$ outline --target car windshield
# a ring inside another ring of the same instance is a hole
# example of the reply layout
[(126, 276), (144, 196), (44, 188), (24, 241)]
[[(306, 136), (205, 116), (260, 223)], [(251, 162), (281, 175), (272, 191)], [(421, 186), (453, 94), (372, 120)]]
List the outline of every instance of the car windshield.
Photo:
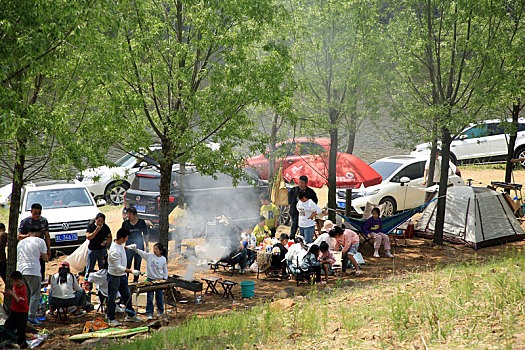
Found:
[(91, 196), (85, 188), (66, 188), (64, 189), (40, 190), (32, 191), (28, 193), (25, 211), (31, 211), (31, 204), (37, 203), (41, 204), (44, 209), (53, 209), (88, 206), (92, 206), (93, 204)]
[(115, 165), (119, 167), (127, 167), (131, 165), (135, 162), (136, 162), (136, 158), (132, 155), (128, 154), (126, 154), (115, 162)]
[(376, 172), (380, 174), (383, 180), (385, 180), (389, 178), (395, 171), (399, 169), (402, 164), (400, 163), (385, 161), (376, 161), (370, 164), (370, 165)]

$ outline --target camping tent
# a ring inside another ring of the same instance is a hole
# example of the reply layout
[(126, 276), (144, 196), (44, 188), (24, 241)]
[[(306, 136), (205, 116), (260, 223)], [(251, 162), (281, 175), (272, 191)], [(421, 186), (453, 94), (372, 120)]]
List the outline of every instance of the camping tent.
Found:
[[(448, 241), (466, 243), (476, 249), (485, 246), (517, 240), (525, 238), (525, 234), (504, 197), (502, 193), (487, 188), (466, 186), (454, 186), (449, 188), (447, 192), (444, 231), (444, 239)], [(437, 208), (437, 201), (433, 201), (426, 207), (414, 230), (421, 232), (423, 236), (434, 233)]]

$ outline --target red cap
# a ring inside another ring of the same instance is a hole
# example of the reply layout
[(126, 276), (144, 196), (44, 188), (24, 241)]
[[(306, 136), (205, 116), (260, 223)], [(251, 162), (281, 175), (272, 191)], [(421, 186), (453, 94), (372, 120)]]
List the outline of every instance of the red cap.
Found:
[(65, 267), (69, 269), (70, 268), (70, 264), (68, 262), (64, 261), (62, 263), (61, 261), (60, 267)]

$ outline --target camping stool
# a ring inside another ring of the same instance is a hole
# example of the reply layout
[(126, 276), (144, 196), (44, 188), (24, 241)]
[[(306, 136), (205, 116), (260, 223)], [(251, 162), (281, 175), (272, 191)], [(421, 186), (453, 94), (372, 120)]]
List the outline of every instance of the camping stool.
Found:
[(68, 319), (68, 308), (70, 307), (56, 307), (55, 320), (56, 323), (58, 320), (63, 321), (67, 321)]
[(99, 307), (97, 308), (97, 312), (106, 313), (107, 311), (107, 297), (100, 291), (98, 291), (97, 295), (99, 299)]
[(223, 298), (228, 298), (231, 296), (232, 299), (234, 299), (234, 294), (233, 296), (232, 290), (233, 286), (237, 285), (238, 283), (233, 281), (227, 280), (223, 280), (225, 281), (219, 281), (219, 282), (222, 286), (224, 290)]
[(219, 280), (221, 280), (221, 278), (219, 277), (213, 277), (209, 276), (209, 277), (200, 278), (207, 283), (207, 286), (205, 290), (204, 294), (208, 295), (219, 294), (219, 293), (216, 288), (216, 286)]

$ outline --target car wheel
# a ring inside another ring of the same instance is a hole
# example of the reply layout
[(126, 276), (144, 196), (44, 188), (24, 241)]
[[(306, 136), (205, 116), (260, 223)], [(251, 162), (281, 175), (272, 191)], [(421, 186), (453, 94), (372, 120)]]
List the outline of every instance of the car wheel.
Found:
[(279, 210), (278, 225), (289, 225), (290, 221), (290, 219), (289, 206), (285, 205), (286, 206), (278, 206)]
[(128, 183), (124, 182), (112, 182), (107, 188), (105, 194), (105, 196), (107, 200), (110, 204), (115, 205), (122, 205), (124, 200), (124, 195), (127, 190), (130, 186)]
[[(514, 158), (517, 159), (521, 158), (525, 158), (525, 147), (521, 146), (515, 152)], [(525, 161), (522, 161), (515, 164), (521, 166), (521, 168), (525, 168)]]
[(394, 199), (390, 197), (384, 197), (379, 203), (379, 205), (384, 204), (385, 204), (384, 216), (391, 216), (395, 214), (397, 207), (397, 205)]

